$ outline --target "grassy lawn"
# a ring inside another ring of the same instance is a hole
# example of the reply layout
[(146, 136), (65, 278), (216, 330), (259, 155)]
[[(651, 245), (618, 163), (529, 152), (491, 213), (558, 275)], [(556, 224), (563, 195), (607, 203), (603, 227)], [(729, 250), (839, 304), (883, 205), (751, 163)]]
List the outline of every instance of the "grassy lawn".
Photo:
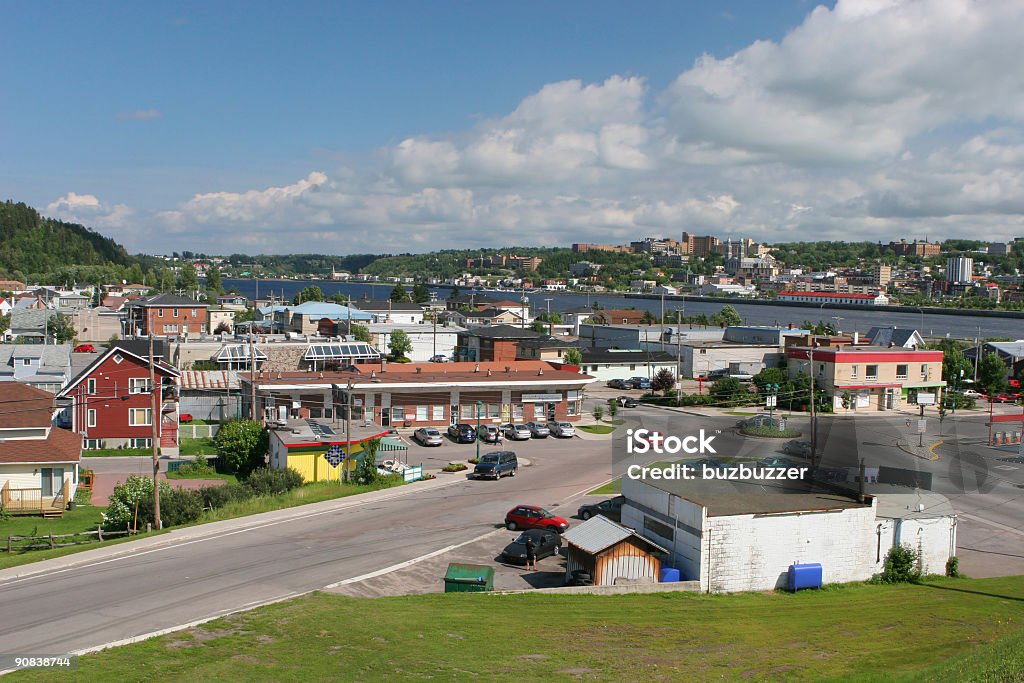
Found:
[[(1019, 680), (1024, 677), (1023, 620), (1024, 578), (938, 580), (922, 585), (878, 586), (858, 584), (796, 594), (768, 593), (715, 596), (687, 593), (612, 596), (447, 594), (371, 599), (316, 594), (210, 622), (196, 628), (80, 658), (75, 680), (102, 681), (244, 680), (249, 681), (364, 680), (413, 677), (418, 679), (512, 681), (846, 680), (851, 681)], [(53, 680), (51, 672), (14, 673), (15, 680)], [(530, 628), (523, 628), (524, 615), (529, 615)]]
[(152, 457), (152, 449), (147, 448), (139, 449), (126, 448), (122, 449), (105, 449), (83, 450), (81, 456), (85, 458), (96, 457)]
[(725, 414), (729, 415), (738, 416), (753, 416), (759, 413), (754, 412), (740, 411), (725, 411)]
[(222, 507), (205, 513), (201, 523), (229, 519), (345, 497), (362, 493), (389, 488), (402, 484), (401, 477), (390, 477), (372, 485), (340, 484), (336, 482), (318, 482), (309, 484), (277, 496), (258, 497), (229, 503)]
[(589, 492), (590, 495), (621, 494), (621, 479), (615, 479)]
[[(75, 509), (66, 511), (63, 517), (45, 519), (40, 516), (15, 516), (6, 521), (0, 521), (0, 547), (6, 548), (7, 536), (42, 536), (50, 534), (65, 534), (95, 531), (102, 519), (101, 515), (105, 508), (88, 505), (77, 505)], [(0, 552), (0, 569), (60, 556), (108, 544), (106, 540), (103, 544), (96, 543), (80, 546), (55, 549)], [(76, 539), (61, 539), (57, 542), (86, 541), (89, 537), (81, 537)]]
[(610, 425), (583, 425), (581, 426), (577, 426), (576, 429), (590, 433), (597, 434), (607, 434), (614, 431), (614, 427)]
[(206, 455), (213, 456), (217, 455), (213, 440), (209, 438), (190, 439), (184, 438), (179, 441), (179, 455), (186, 456)]

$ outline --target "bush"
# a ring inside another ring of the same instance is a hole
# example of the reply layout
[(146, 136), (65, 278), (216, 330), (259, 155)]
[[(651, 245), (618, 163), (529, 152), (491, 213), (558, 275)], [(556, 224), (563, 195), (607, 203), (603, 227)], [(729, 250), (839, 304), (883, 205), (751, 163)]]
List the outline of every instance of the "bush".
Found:
[[(153, 478), (129, 475), (125, 482), (116, 484), (110, 497), (107, 509), (103, 516), (103, 529), (110, 531), (122, 531), (130, 528), (143, 529), (147, 523), (153, 524)], [(166, 482), (161, 482), (160, 489), (161, 497), (167, 495), (171, 488)]]
[(179, 469), (179, 473), (185, 476), (196, 477), (211, 476), (216, 473), (214, 469), (209, 464), (205, 457), (200, 456), (193, 461), (182, 465)]
[[(160, 515), (164, 528), (192, 523), (196, 521), (201, 517), (203, 510), (202, 498), (197, 491), (183, 488), (171, 488), (166, 493), (161, 490), (160, 503)], [(140, 501), (140, 514), (145, 507), (152, 505), (152, 498)], [(147, 510), (148, 516), (152, 518), (152, 510)]]
[(260, 468), (250, 473), (244, 482), (244, 486), (248, 488), (254, 496), (262, 496), (277, 495), (302, 486), (304, 481), (301, 475), (295, 470), (290, 468), (283, 470), (274, 470), (266, 468)]
[(197, 490), (202, 502), (203, 509), (217, 509), (231, 502), (243, 500), (253, 497), (252, 489), (242, 484), (229, 484), (227, 485), (218, 485), (203, 487)]
[(953, 578), (959, 578), (962, 576), (959, 569), (959, 562), (957, 556), (952, 556), (947, 561), (945, 567), (945, 576)]
[(743, 427), (739, 430), (741, 434), (751, 436), (775, 438), (787, 438), (791, 439), (801, 436), (801, 431), (794, 429), (789, 429), (779, 430), (778, 428), (765, 426), (752, 426), (750, 427)]
[(882, 583), (896, 583), (919, 582), (922, 573), (918, 567), (918, 556), (910, 546), (900, 545), (891, 548), (886, 555), (884, 562), (884, 567), (879, 579)]
[(217, 462), (219, 470), (224, 473), (246, 475), (258, 468), (265, 467), (269, 444), (269, 434), (259, 422), (250, 420), (232, 420), (221, 426), (214, 440), (218, 458)]
[(363, 445), (363, 451), (360, 456), (353, 477), (356, 483), (366, 485), (372, 484), (378, 481), (381, 475), (378, 473), (376, 462), (376, 455), (380, 446), (380, 439), (376, 438), (368, 441)]
[(465, 465), (460, 463), (456, 464), (452, 463), (444, 467), (441, 471), (448, 472), (457, 472), (466, 470), (469, 468)]

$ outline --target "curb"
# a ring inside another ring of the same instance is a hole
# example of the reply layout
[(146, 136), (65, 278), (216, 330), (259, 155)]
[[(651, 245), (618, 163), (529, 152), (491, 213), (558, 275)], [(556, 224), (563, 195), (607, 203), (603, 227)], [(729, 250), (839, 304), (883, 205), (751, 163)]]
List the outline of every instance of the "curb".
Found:
[(447, 479), (438, 477), (437, 479), (353, 495), (342, 498), (296, 506), (268, 512), (171, 530), (164, 533), (110, 546), (100, 547), (61, 557), (46, 559), (0, 570), (0, 587), (8, 582), (54, 571), (65, 570), (90, 563), (107, 561), (184, 542), (197, 542), (226, 533), (239, 533), (266, 525), (283, 523), (309, 516), (329, 513), (417, 493), (441, 488), (465, 481), (461, 479)]
[[(895, 445), (904, 452), (915, 457), (931, 461), (938, 461), (941, 457), (933, 450), (945, 442), (942, 440), (936, 441), (927, 446), (922, 447), (913, 445), (903, 440), (898, 440)], [(925, 455), (919, 451), (925, 451), (929, 454)]]

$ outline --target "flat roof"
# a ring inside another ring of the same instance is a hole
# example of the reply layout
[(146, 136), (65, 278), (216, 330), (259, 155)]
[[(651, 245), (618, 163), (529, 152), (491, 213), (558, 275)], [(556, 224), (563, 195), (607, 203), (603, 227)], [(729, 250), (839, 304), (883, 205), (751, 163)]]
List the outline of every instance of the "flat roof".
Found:
[(765, 515), (804, 512), (816, 512), (871, 507), (871, 502), (859, 503), (856, 498), (822, 490), (815, 490), (812, 485), (795, 482), (692, 481), (643, 479), (639, 482), (667, 492), (705, 508), (709, 517), (719, 517), (737, 515)]
[(325, 447), (336, 444), (343, 445), (350, 443), (358, 443), (386, 435), (389, 430), (372, 423), (364, 427), (359, 421), (353, 420), (351, 424), (351, 438), (346, 437), (344, 420), (312, 419), (289, 419), (284, 427), (271, 429), (273, 433), (288, 447), (314, 446), (321, 445)]

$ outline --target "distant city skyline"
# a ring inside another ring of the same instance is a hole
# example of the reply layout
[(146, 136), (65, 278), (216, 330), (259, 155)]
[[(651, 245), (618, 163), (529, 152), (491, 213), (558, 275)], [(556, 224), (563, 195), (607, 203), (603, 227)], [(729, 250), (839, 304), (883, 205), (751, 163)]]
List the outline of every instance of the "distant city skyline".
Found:
[(7, 50), (0, 66), (9, 94), (0, 105), (0, 130), (5, 131), (0, 180), (3, 198), (30, 203), (46, 215), (82, 223), (122, 242), (133, 253), (388, 253), (517, 245), (626, 244), (645, 237), (676, 237), (682, 232), (756, 241), (941, 239), (954, 237), (1004, 242), (1024, 234), (1024, 73), (1016, 67), (1024, 4), (1007, 0), (841, 0), (816, 6), (801, 2), (736, 2), (654, 2), (635, 7), (609, 2), (487, 4), (405, 2), (333, 5), (215, 4), (65, 6), (13, 5), (5, 9)]

